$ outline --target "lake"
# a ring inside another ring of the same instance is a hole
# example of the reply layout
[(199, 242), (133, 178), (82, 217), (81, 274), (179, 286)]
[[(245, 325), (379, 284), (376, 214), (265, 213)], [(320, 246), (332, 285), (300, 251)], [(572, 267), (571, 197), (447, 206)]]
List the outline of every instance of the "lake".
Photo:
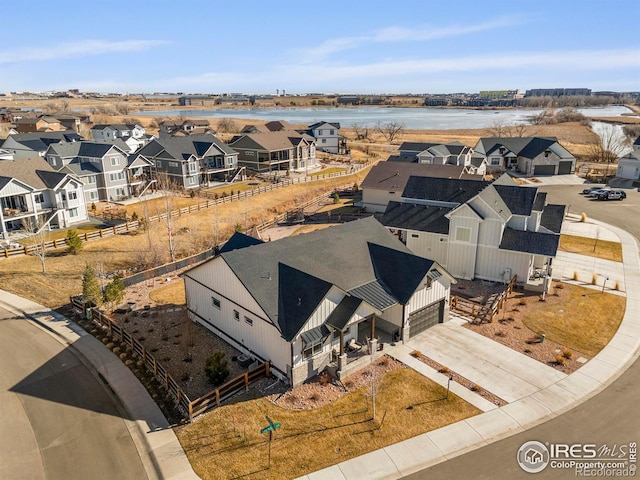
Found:
[[(186, 117), (229, 118), (255, 119), (264, 121), (283, 120), (293, 123), (309, 125), (319, 121), (337, 122), (348, 128), (357, 123), (363, 126), (372, 127), (379, 122), (402, 122), (407, 129), (426, 129), (430, 130), (449, 129), (470, 129), (491, 127), (500, 124), (504, 125), (529, 123), (529, 117), (544, 111), (540, 109), (515, 109), (493, 110), (427, 108), (368, 107), (326, 108), (221, 109), (217, 110), (180, 110), (140, 111), (131, 113), (131, 115), (143, 115), (156, 117), (181, 115)], [(615, 117), (631, 111), (625, 107), (621, 106), (608, 106), (577, 109), (587, 117)]]

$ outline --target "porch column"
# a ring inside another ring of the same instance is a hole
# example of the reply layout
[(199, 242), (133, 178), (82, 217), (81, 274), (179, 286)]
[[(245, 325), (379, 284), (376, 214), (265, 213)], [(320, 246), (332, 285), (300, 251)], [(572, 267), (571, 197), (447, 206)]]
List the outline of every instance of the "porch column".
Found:
[(375, 327), (375, 315), (372, 315), (371, 318), (371, 324), (370, 335), (370, 339), (372, 340), (374, 339)]
[(0, 204), (0, 224), (2, 231), (2, 238), (7, 241), (8, 237), (8, 236), (5, 223), (4, 215), (2, 206)]
[(341, 329), (340, 334), (340, 348), (339, 353), (340, 351), (340, 356), (344, 355), (345, 351), (344, 338), (344, 333)]

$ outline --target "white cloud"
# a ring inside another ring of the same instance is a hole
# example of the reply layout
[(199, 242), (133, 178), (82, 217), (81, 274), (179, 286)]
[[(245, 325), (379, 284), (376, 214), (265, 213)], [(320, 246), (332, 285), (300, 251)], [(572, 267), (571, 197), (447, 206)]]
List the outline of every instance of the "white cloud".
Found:
[(488, 22), (465, 25), (458, 24), (441, 27), (426, 25), (417, 28), (395, 27), (387, 27), (361, 36), (349, 37), (340, 37), (327, 40), (316, 47), (302, 50), (302, 55), (307, 63), (315, 62), (326, 58), (330, 55), (338, 52), (356, 48), (375, 43), (414, 42), (427, 41), (442, 38), (466, 35), (479, 32), (515, 26), (525, 22), (522, 16), (513, 15), (504, 16)]
[(167, 42), (156, 40), (134, 40), (116, 41), (94, 40), (84, 40), (84, 41), (60, 43), (44, 47), (31, 47), (0, 51), (0, 64), (44, 60), (52, 60), (85, 56), (92, 56), (110, 53), (137, 52), (146, 50), (167, 43)]

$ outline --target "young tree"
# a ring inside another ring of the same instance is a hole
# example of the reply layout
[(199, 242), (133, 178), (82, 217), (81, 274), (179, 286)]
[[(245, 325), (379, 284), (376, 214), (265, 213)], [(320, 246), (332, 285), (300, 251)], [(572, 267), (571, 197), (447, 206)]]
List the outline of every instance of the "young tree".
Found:
[(83, 273), (82, 280), (82, 288), (83, 286), (82, 295), (83, 301), (92, 303), (97, 306), (103, 305), (103, 294), (95, 271), (91, 266), (87, 264)]
[(614, 125), (604, 124), (598, 125), (598, 134), (599, 137), (597, 141), (589, 145), (589, 155), (593, 161), (603, 163), (613, 163), (622, 156), (625, 150), (628, 147), (626, 138)]
[(400, 134), (404, 131), (405, 125), (404, 123), (396, 121), (391, 121), (384, 123), (378, 120), (376, 127), (376, 131), (383, 135), (383, 136), (388, 143), (391, 143)]
[(228, 376), (229, 372), (228, 363), (225, 357), (225, 352), (219, 351), (214, 353), (206, 359), (205, 368), (205, 373), (208, 381), (215, 386), (221, 385)]
[(28, 235), (27, 240), (31, 254), (39, 258), (41, 265), (42, 273), (46, 274), (46, 251), (45, 247), (46, 239), (46, 231), (43, 224), (39, 218), (27, 218), (22, 221), (23, 228)]
[(117, 274), (113, 277), (112, 281), (107, 284), (104, 291), (104, 301), (108, 303), (110, 307), (110, 310), (114, 308), (116, 304), (120, 303), (124, 297), (125, 289), (126, 288), (119, 274)]
[(369, 134), (368, 127), (366, 127), (361, 124), (357, 123), (353, 123), (351, 127), (353, 130), (355, 135), (355, 139), (358, 140), (362, 140), (367, 139)]
[(233, 119), (225, 117), (219, 120), (217, 126), (218, 131), (222, 133), (234, 133), (238, 131), (238, 127), (236, 123)]
[(67, 252), (75, 255), (83, 249), (83, 242), (79, 235), (74, 229), (70, 229), (67, 233), (65, 240), (68, 246), (67, 248)]
[(160, 215), (166, 217), (161, 220), (164, 224), (167, 232), (168, 246), (171, 262), (175, 262), (176, 258), (176, 246), (174, 228), (174, 222), (171, 215), (173, 208), (173, 199), (177, 190), (176, 186), (169, 178), (168, 174), (165, 172), (159, 172), (157, 175), (157, 181), (158, 189), (162, 194), (163, 213)]

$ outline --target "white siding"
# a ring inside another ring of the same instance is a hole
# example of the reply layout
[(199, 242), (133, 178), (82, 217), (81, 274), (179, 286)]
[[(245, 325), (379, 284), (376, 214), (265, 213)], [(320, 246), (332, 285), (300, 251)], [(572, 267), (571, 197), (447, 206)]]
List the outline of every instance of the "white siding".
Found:
[(407, 305), (405, 313), (407, 318), (412, 313), (428, 305), (430, 305), (437, 301), (449, 298), (450, 286), (449, 278), (441, 277), (439, 279), (433, 282), (430, 288), (420, 288), (413, 294)]
[(408, 230), (406, 233), (406, 246), (416, 255), (436, 261), (437, 263), (446, 268), (447, 266), (448, 253), (449, 249), (448, 236), (445, 235)]
[(486, 219), (479, 226), (478, 245), (498, 246), (501, 241), (503, 230), (503, 225), (502, 221), (495, 219)]
[[(212, 325), (237, 341), (238, 346), (244, 346), (266, 360), (270, 360), (275, 368), (285, 373), (291, 362), (291, 353), (290, 344), (282, 338), (279, 331), (268, 319), (266, 315), (221, 257), (218, 257), (185, 275), (185, 289), (187, 296), (187, 307), (203, 319), (192, 315), (192, 318), (208, 328)], [(215, 307), (212, 302), (212, 296), (220, 301), (220, 308)], [(239, 320), (234, 319), (234, 310), (239, 311)], [(245, 317), (252, 319), (252, 326), (245, 322)]]
[(478, 246), (478, 252), (475, 273), (475, 277), (481, 279), (499, 282), (509, 282), (515, 273), (520, 281), (528, 281), (529, 267), (532, 260), (532, 255), (523, 253), (513, 252), (492, 247), (484, 246)]
[(392, 189), (386, 190), (381, 190), (366, 188), (363, 191), (363, 205), (368, 212), (377, 213), (383, 213), (386, 209), (387, 206), (390, 201), (395, 201), (400, 202), (402, 201), (401, 197), (402, 191), (395, 192), (394, 194)]
[[(478, 239), (478, 220), (474, 218), (465, 217), (461, 215), (452, 215), (450, 220), (449, 237), (449, 253), (447, 265), (447, 270), (455, 277), (469, 279), (474, 278), (477, 245)], [(465, 241), (456, 240), (458, 228), (465, 228), (470, 229), (469, 240)]]
[(26, 188), (23, 185), (15, 180), (11, 180), (0, 192), (0, 196), (4, 197), (27, 194), (34, 190)]
[(521, 215), (515, 215), (514, 213), (507, 223), (507, 226), (513, 229), (518, 230), (528, 230), (527, 226), (528, 222), (528, 217)]

